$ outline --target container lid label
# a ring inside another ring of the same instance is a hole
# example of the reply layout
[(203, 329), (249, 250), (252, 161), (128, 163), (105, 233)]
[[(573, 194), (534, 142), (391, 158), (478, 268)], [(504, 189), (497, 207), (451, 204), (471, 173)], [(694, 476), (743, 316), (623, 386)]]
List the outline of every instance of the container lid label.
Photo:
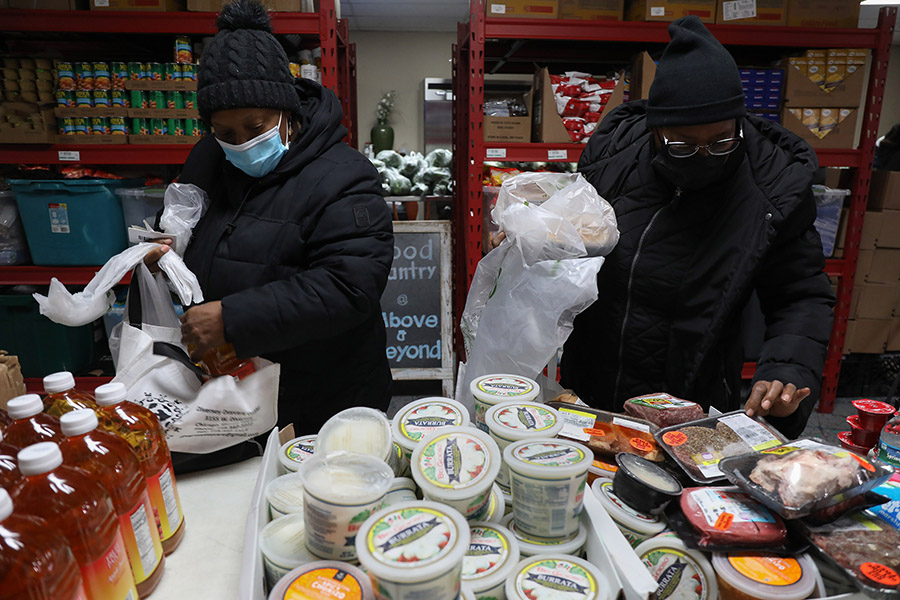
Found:
[(479, 483), (490, 463), (491, 457), (489, 452), (477, 437), (463, 433), (453, 433), (429, 439), (419, 459), (419, 466), (423, 475), (433, 484), (439, 487), (453, 489), (465, 488)]
[(305, 460), (313, 456), (315, 452), (315, 447), (316, 435), (302, 437), (286, 447), (284, 451), (287, 458), (295, 462), (301, 463)]
[(282, 596), (282, 600), (362, 600), (363, 592), (360, 584), (356, 577), (346, 571), (336, 568), (318, 568), (302, 574), (292, 581)]
[(594, 576), (576, 563), (562, 559), (547, 559), (527, 564), (523, 570), (516, 576), (516, 587), (526, 597), (536, 599), (564, 598), (568, 600), (586, 600), (596, 597), (598, 590), (598, 585)]
[(574, 465), (584, 460), (585, 452), (576, 446), (562, 442), (535, 442), (537, 443), (523, 444), (515, 449), (514, 457), (530, 465), (545, 467), (562, 467)]
[(789, 557), (784, 558), (774, 555), (765, 555), (748, 554), (744, 555), (729, 556), (728, 561), (737, 572), (757, 583), (775, 586), (786, 586), (795, 584), (802, 578), (803, 572), (801, 565), (797, 560)]
[(629, 515), (646, 522), (653, 523), (658, 522), (658, 520), (652, 516), (635, 510), (621, 500), (615, 493), (613, 489), (613, 483), (609, 481), (601, 483), (600, 487), (603, 494), (609, 501)]
[(505, 407), (494, 414), (494, 420), (501, 425), (510, 429), (523, 432), (540, 432), (553, 428), (557, 422), (557, 416), (542, 405), (534, 403), (523, 403), (516, 405)]
[(440, 428), (458, 426), (463, 425), (463, 416), (457, 408), (447, 403), (437, 401), (417, 406), (400, 417), (400, 430), (403, 435), (410, 440), (416, 442), (420, 441), (425, 434)]
[(702, 569), (693, 559), (685, 553), (671, 548), (662, 548), (650, 551), (641, 556), (642, 561), (658, 584), (657, 599), (662, 600), (670, 598), (693, 600), (706, 599), (709, 593), (709, 585)]
[(418, 568), (437, 561), (451, 551), (459, 540), (459, 532), (450, 517), (436, 510), (424, 507), (403, 509), (388, 513), (376, 522), (368, 533), (366, 541), (368, 549), (378, 561), (388, 566), (406, 568)]
[(509, 548), (509, 542), (505, 535), (491, 527), (478, 526), (470, 528), (471, 538), (468, 550), (463, 562), (462, 576), (464, 580), (480, 579), (491, 575), (499, 570), (508, 560), (510, 555)]
[(688, 407), (695, 405), (695, 403), (677, 398), (667, 394), (651, 394), (630, 399), (627, 402), (634, 405), (639, 405), (658, 410), (664, 410), (673, 408)]
[(530, 393), (534, 390), (534, 384), (528, 380), (522, 378), (510, 376), (489, 376), (478, 381), (477, 389), (486, 394), (498, 397), (513, 398), (526, 395)]

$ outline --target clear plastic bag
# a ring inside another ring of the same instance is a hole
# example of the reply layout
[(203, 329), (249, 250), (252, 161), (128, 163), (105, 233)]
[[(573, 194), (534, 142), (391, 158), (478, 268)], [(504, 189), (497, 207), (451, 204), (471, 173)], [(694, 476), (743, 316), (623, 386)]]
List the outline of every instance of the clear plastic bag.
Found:
[(191, 237), (191, 232), (205, 212), (208, 205), (208, 198), (206, 192), (193, 184), (185, 184), (173, 183), (167, 187), (164, 198), (164, 208), (160, 221), (160, 226), (162, 231), (176, 236), (174, 248), (178, 256), (183, 256)]

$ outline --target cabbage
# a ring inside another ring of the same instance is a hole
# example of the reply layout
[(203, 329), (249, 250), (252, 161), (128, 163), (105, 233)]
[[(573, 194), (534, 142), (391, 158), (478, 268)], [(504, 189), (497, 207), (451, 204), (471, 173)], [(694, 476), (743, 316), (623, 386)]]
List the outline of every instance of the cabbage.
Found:
[(388, 186), (388, 194), (392, 196), (400, 196), (409, 195), (412, 184), (407, 178), (402, 176), (397, 169), (387, 167), (380, 172), (382, 180), (382, 184)]
[(416, 152), (411, 152), (409, 155), (403, 158), (402, 166), (399, 168), (401, 174), (409, 179), (413, 179), (418, 172), (425, 169), (427, 165), (422, 155)]
[(402, 166), (403, 158), (400, 154), (392, 150), (386, 150), (379, 152), (376, 156), (376, 160), (382, 161), (386, 166), (398, 169)]
[(429, 167), (424, 172), (422, 177), (424, 182), (430, 184), (436, 184), (439, 182), (444, 181), (449, 182), (452, 176), (450, 170), (446, 168)]
[(452, 154), (450, 150), (444, 149), (435, 149), (424, 158), (429, 167), (448, 168), (451, 166), (452, 160)]

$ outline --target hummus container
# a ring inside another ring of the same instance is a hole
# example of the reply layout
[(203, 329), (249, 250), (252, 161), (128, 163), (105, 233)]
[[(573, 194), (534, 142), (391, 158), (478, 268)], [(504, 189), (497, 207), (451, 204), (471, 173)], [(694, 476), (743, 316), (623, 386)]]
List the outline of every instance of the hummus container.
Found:
[(809, 556), (801, 555), (796, 558), (769, 553), (744, 553), (726, 554), (716, 553), (711, 560), (718, 579), (721, 600), (803, 600), (811, 596), (816, 586), (818, 570)]
[(470, 421), (468, 410), (460, 403), (452, 399), (436, 397), (428, 397), (413, 402), (400, 409), (392, 421), (392, 432), (394, 440), (401, 448), (408, 465), (416, 447), (424, 438), (438, 430), (453, 427), (468, 426)]
[(488, 511), (492, 487), (500, 467), (500, 454), (496, 444), (489, 435), (470, 427), (457, 427), (445, 429), (432, 435), (415, 448), (412, 458), (412, 474), (425, 499), (445, 504), (459, 511), (467, 520), (482, 520)]
[(593, 459), (592, 453), (581, 444), (567, 440), (538, 438), (513, 443), (504, 450), (504, 457), (510, 473), (513, 509), (517, 531), (530, 539), (549, 540), (574, 537), (578, 532), (588, 469)]
[(296, 473), (290, 473), (274, 479), (267, 484), (265, 490), (265, 495), (269, 510), (270, 519), (274, 520), (289, 514), (303, 513), (304, 508), (303, 499), (303, 483), (301, 477)]
[(368, 576), (360, 568), (344, 563), (329, 560), (309, 563), (290, 572), (277, 583), (268, 596), (268, 600), (293, 600), (302, 599), (329, 600), (375, 600), (375, 594)]
[(540, 396), (540, 387), (534, 380), (516, 375), (506, 374), (493, 374), (477, 378), (470, 383), (470, 391), (475, 401), (475, 424), (481, 430), (488, 432), (485, 417), (487, 410), (492, 406), (505, 401), (516, 400), (525, 402), (534, 401)]
[(477, 599), (505, 600), (505, 583), (512, 575), (520, 559), (518, 543), (510, 530), (494, 523), (482, 522), (471, 522), (470, 527), (470, 542), (463, 564), (462, 577), (463, 585), (471, 590)]
[(609, 600), (611, 596), (610, 586), (605, 577), (595, 566), (582, 559), (558, 554), (532, 556), (523, 560), (517, 565), (515, 571), (506, 584), (506, 600), (552, 600), (556, 599), (575, 600)]
[(622, 453), (616, 456), (618, 469), (613, 479), (617, 493), (620, 499), (639, 512), (650, 514), (661, 514), (671, 500), (680, 496), (682, 492), (682, 485), (670, 474), (652, 462), (634, 455)]
[[(522, 440), (540, 438), (555, 438), (563, 428), (564, 422), (556, 409), (534, 402), (510, 401), (497, 404), (486, 411), (485, 421), (492, 439), (494, 439), (502, 453), (511, 443)], [(509, 493), (510, 489), (508, 467), (502, 462), (497, 479), (497, 483), (503, 491)]]
[(298, 473), (302, 479), (304, 490), (304, 514), (306, 518), (306, 545), (308, 550), (318, 558), (339, 560), (352, 562), (356, 560), (356, 549), (354, 539), (363, 521), (382, 507), (385, 496), (394, 480), (393, 472), (384, 461), (369, 455), (350, 452), (332, 452), (325, 454), (318, 454), (303, 463)]
[(392, 506), (400, 503), (411, 502), (417, 500), (416, 493), (416, 486), (414, 481), (405, 477), (395, 477), (385, 497), (384, 502), (384, 507)]
[(456, 600), (460, 590), (463, 562), (469, 547), (470, 537), (469, 524), (456, 510), (434, 502), (423, 501), (396, 505), (378, 512), (365, 520), (355, 542), (359, 561), (370, 577), (378, 597), (393, 600)]
[(260, 533), (259, 546), (262, 557), (266, 580), (268, 589), (273, 589), (277, 582), (291, 571), (299, 566), (317, 560), (306, 550), (305, 538), (304, 516), (300, 514), (293, 514), (271, 522), (264, 527)]
[(316, 439), (317, 435), (308, 435), (292, 439), (281, 446), (278, 457), (281, 473), (284, 474), (296, 472), (303, 461), (309, 458), (315, 453)]
[(613, 482), (601, 479), (597, 479), (592, 485), (592, 491), (628, 542), (635, 548), (646, 540), (660, 533), (665, 529), (666, 525), (659, 517), (637, 511), (623, 501), (615, 492)]
[(698, 600), (715, 600), (719, 598), (718, 586), (715, 574), (709, 562), (701, 552), (688, 549), (682, 540), (673, 533), (663, 533), (643, 542), (634, 550), (650, 573), (658, 581), (657, 598), (672, 598)]
[(488, 507), (483, 520), (486, 521), (499, 524), (506, 514), (507, 505), (504, 493), (495, 483), (492, 487)]
[(587, 527), (582, 523), (575, 537), (569, 540), (547, 541), (533, 541), (523, 537), (516, 529), (513, 514), (503, 518), (502, 524), (512, 532), (519, 544), (520, 553), (522, 557), (550, 554), (559, 554), (575, 556), (580, 558), (584, 557), (584, 553), (587, 536)]
[(896, 410), (893, 406), (885, 402), (867, 399), (860, 399), (852, 402), (852, 405), (858, 410), (859, 422), (860, 427), (876, 432), (880, 432), (890, 417)]
[(380, 411), (365, 407), (354, 407), (337, 413), (326, 422), (319, 431), (316, 441), (316, 453), (327, 453), (337, 451), (347, 451), (369, 455), (381, 459), (390, 466), (396, 463), (389, 421)]

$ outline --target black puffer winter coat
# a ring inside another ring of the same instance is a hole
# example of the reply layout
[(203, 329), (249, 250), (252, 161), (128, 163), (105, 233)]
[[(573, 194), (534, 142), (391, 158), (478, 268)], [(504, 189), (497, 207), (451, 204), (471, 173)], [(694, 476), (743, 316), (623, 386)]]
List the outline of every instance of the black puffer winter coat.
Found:
[(745, 154), (732, 179), (697, 192), (678, 192), (651, 166), (653, 140), (645, 120), (645, 103), (637, 102), (621, 106), (603, 121), (582, 155), (579, 170), (614, 207), (622, 237), (598, 275), (599, 300), (576, 319), (574, 331), (564, 349), (561, 381), (594, 407), (620, 411), (626, 398), (662, 390), (725, 411), (741, 408), (740, 377), (742, 363), (740, 317), (751, 293), (757, 291), (766, 319), (766, 339), (758, 364), (755, 380), (777, 380), (813, 390), (793, 416), (770, 420), (790, 437), (799, 436), (819, 395), (826, 351), (832, 326), (834, 297), (825, 274), (821, 241), (813, 225), (816, 211), (809, 184), (818, 165), (814, 152), (800, 138), (767, 121), (751, 116), (743, 120)]
[(272, 173), (256, 181), (226, 162), (223, 151), (211, 136), (197, 144), (185, 165), (181, 182), (198, 184), (211, 198), (209, 209), (196, 228), (184, 260), (198, 277), (206, 300), (221, 300), (226, 339), (234, 345), (240, 357), (262, 356), (282, 365), (278, 424), (294, 423), (298, 433), (315, 433), (328, 417), (349, 406), (362, 405), (386, 409), (390, 399), (391, 375), (385, 352), (386, 336), (379, 304), (393, 256), (392, 220), (383, 198), (378, 173), (366, 158), (340, 141), (347, 133), (341, 122), (341, 106), (332, 92), (304, 78), (295, 83), (303, 108), (299, 115), (301, 132)]

